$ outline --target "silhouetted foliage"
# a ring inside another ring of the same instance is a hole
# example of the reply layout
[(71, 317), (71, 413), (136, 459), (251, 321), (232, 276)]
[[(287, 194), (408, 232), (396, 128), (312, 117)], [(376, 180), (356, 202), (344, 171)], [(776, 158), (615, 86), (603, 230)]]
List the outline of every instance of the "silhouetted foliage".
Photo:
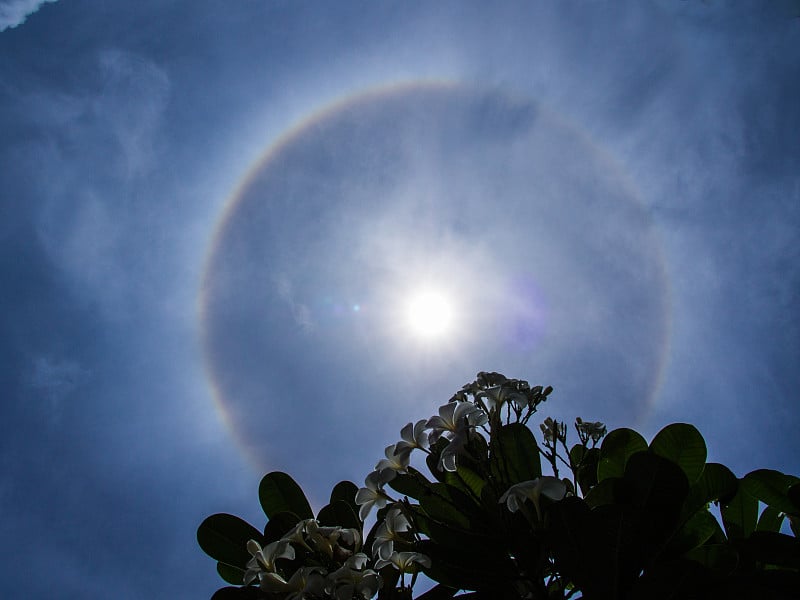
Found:
[[(198, 527), (198, 544), (217, 562), (219, 575), (232, 586), (217, 590), (212, 600), (358, 598), (409, 599), (419, 571), (438, 583), (417, 600), (467, 599), (565, 599), (800, 598), (800, 478), (763, 468), (738, 478), (722, 464), (707, 463), (706, 441), (693, 425), (678, 423), (663, 428), (650, 443), (630, 428), (607, 432), (603, 424), (575, 419), (576, 444), (569, 446), (567, 425), (548, 418), (540, 425), (541, 444), (526, 424), (553, 390), (493, 373), (480, 373), (430, 419), (407, 424), (360, 489), (353, 482), (339, 482), (315, 518), (302, 489), (284, 472), (267, 473), (259, 487), (259, 500), (268, 519), (263, 533), (235, 516), (219, 513), (208, 518)], [(409, 465), (412, 452), (425, 453), (429, 476)], [(377, 509), (377, 521), (366, 533), (364, 523), (373, 508)], [(793, 536), (781, 533), (786, 519)]]

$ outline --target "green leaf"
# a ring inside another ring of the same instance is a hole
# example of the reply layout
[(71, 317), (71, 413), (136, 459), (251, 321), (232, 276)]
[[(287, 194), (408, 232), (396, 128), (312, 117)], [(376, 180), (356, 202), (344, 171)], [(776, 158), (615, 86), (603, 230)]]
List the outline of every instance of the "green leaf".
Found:
[(337, 500), (322, 508), (318, 514), (317, 519), (320, 525), (329, 526), (340, 526), (344, 528), (352, 528), (361, 531), (362, 523), (348, 502)]
[(264, 476), (259, 485), (259, 499), (263, 510), (268, 518), (280, 512), (293, 512), (302, 519), (314, 517), (313, 512), (305, 495), (300, 487), (288, 474), (281, 472), (271, 472)]
[(743, 539), (749, 537), (755, 529), (757, 524), (758, 510), (758, 500), (744, 491), (741, 484), (736, 494), (727, 504), (721, 504), (721, 512), (725, 529), (729, 539)]
[(746, 540), (739, 545), (742, 553), (760, 563), (796, 570), (800, 570), (800, 542), (794, 537), (775, 532), (761, 531), (756, 531)]
[(445, 479), (446, 483), (463, 491), (474, 496), (479, 502), (483, 488), (487, 482), (473, 470), (461, 464), (458, 464), (456, 473), (445, 473)]
[(245, 587), (227, 587), (217, 590), (212, 597), (211, 600), (259, 600), (263, 598), (263, 596), (259, 588), (254, 586), (249, 586)]
[(760, 469), (747, 474), (742, 480), (742, 486), (747, 493), (768, 505), (786, 513), (793, 513), (798, 509), (788, 495), (789, 489), (800, 481), (795, 477), (785, 475), (778, 471), (766, 469)]
[(235, 585), (243, 586), (245, 570), (221, 562), (217, 562), (217, 571), (221, 578), (226, 582)]
[(329, 503), (331, 504), (338, 500), (346, 502), (351, 506), (356, 514), (358, 514), (358, 507), (355, 502), (355, 497), (359, 488), (352, 482), (348, 481), (341, 481), (335, 485), (331, 492)]
[(636, 431), (625, 428), (621, 428), (612, 431), (606, 436), (601, 444), (599, 458), (597, 465), (597, 481), (601, 482), (605, 479), (612, 477), (622, 477), (624, 473), (626, 464), (630, 457), (638, 452), (647, 450), (647, 444), (643, 437)]
[(771, 506), (767, 506), (762, 512), (758, 520), (756, 528), (757, 531), (764, 531), (779, 532), (786, 514)]
[(581, 445), (576, 445), (570, 452), (570, 458), (577, 467), (576, 477), (579, 485), (584, 495), (588, 494), (591, 489), (598, 484), (598, 466), (601, 453), (599, 448), (585, 448)]
[(666, 531), (676, 524), (683, 504), (688, 493), (689, 487), (685, 473), (673, 462), (650, 452), (639, 452), (631, 457), (626, 466), (624, 480), (633, 505), (654, 511), (658, 515), (656, 524), (662, 531)]
[(794, 506), (794, 510), (790, 512), (796, 515), (800, 515), (800, 483), (796, 483), (789, 487), (787, 492), (787, 496)]
[(266, 524), (264, 530), (264, 538), (266, 543), (270, 543), (279, 540), (285, 535), (301, 521), (300, 517), (292, 512), (281, 512), (274, 515)]
[(264, 539), (260, 531), (238, 517), (225, 513), (219, 513), (210, 516), (203, 521), (197, 530), (197, 540), (203, 551), (216, 560), (225, 564), (244, 569), (251, 557), (247, 549), (247, 542), (252, 539), (263, 545)]
[(542, 475), (538, 446), (531, 430), (520, 423), (512, 423), (503, 426), (493, 435), (490, 445), (490, 472), (505, 490), (514, 484), (535, 479)]
[(694, 513), (689, 520), (684, 523), (675, 535), (670, 541), (668, 551), (671, 554), (678, 556), (702, 545), (712, 538), (718, 527), (717, 519), (707, 510), (703, 510)]
[(408, 467), (408, 474), (399, 474), (388, 483), (390, 487), (400, 494), (419, 500), (422, 497), (430, 493), (431, 483), (424, 475), (412, 467)]
[(686, 553), (685, 557), (695, 561), (721, 574), (727, 574), (733, 571), (738, 564), (739, 560), (738, 554), (734, 548), (728, 544), (707, 544), (696, 548)]
[(693, 425), (682, 423), (676, 423), (667, 426), (660, 431), (651, 442), (650, 448), (654, 453), (667, 459), (680, 466), (686, 474), (690, 484), (698, 480), (704, 469), (707, 452), (705, 441), (699, 431)]
[(707, 463), (699, 479), (691, 485), (689, 493), (683, 507), (683, 517), (687, 519), (698, 510), (704, 509), (710, 502), (717, 501), (725, 503), (731, 500), (736, 493), (738, 486), (738, 479), (726, 466), (716, 463)]

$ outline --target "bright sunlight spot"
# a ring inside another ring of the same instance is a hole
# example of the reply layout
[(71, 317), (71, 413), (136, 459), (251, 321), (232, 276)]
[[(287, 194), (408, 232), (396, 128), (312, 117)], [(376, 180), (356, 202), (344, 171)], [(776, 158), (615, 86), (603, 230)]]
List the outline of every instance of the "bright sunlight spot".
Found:
[(412, 297), (408, 305), (408, 322), (413, 332), (420, 336), (429, 338), (439, 336), (448, 330), (453, 318), (451, 305), (443, 295), (435, 291), (423, 291)]

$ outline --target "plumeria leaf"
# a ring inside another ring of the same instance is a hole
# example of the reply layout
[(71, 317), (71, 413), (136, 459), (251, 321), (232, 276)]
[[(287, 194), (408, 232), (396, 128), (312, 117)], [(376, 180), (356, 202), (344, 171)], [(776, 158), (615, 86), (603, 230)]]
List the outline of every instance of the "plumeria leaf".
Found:
[(510, 423), (495, 431), (490, 444), (490, 456), (489, 461), (491, 474), (497, 481), (503, 483), (499, 487), (505, 489), (516, 483), (535, 479), (541, 476), (541, 465), (538, 446), (533, 433), (526, 426), (519, 423)]
[(714, 534), (718, 528), (718, 524), (715, 517), (705, 509), (694, 513), (689, 520), (684, 523), (670, 541), (668, 549), (668, 553), (676, 556), (679, 556), (707, 542)]
[(660, 431), (651, 442), (650, 449), (656, 454), (670, 460), (681, 467), (688, 479), (690, 484), (698, 480), (703, 471), (707, 455), (707, 450), (704, 438), (693, 425), (682, 423), (676, 423), (667, 426)]
[(735, 475), (725, 466), (717, 463), (707, 463), (699, 479), (690, 486), (690, 490), (683, 508), (683, 517), (688, 518), (697, 511), (703, 509), (711, 502), (717, 501), (725, 503), (731, 500), (738, 490), (738, 481)]
[(221, 562), (217, 562), (217, 571), (221, 578), (228, 583), (235, 585), (243, 585), (245, 570)]
[(246, 586), (248, 587), (227, 587), (219, 589), (212, 597), (211, 600), (258, 600), (264, 597), (258, 587)]
[(739, 562), (739, 557), (737, 552), (732, 545), (719, 543), (721, 544), (708, 544), (700, 546), (686, 553), (686, 558), (693, 560), (723, 575), (727, 575), (735, 569)]
[(387, 483), (389, 486), (398, 493), (418, 500), (429, 493), (431, 482), (421, 473), (412, 467), (408, 467), (408, 474), (399, 474)]
[(800, 570), (800, 541), (793, 537), (776, 532), (756, 531), (742, 544), (742, 552), (760, 563), (795, 570)]
[(727, 504), (721, 504), (721, 513), (725, 529), (727, 534), (730, 539), (743, 539), (749, 537), (756, 527), (758, 514), (758, 499), (745, 492), (741, 485), (736, 494)]
[(788, 495), (789, 488), (800, 481), (795, 477), (785, 475), (778, 471), (766, 469), (760, 469), (747, 474), (742, 480), (741, 485), (747, 493), (768, 505), (786, 513), (796, 512), (797, 508)]
[(235, 567), (244, 568), (251, 557), (246, 548), (248, 540), (253, 539), (261, 543), (265, 540), (260, 532), (248, 523), (236, 516), (224, 513), (219, 513), (210, 516), (203, 521), (197, 530), (197, 539), (200, 546), (207, 554), (218, 561)]
[(640, 452), (631, 456), (627, 464), (624, 476), (626, 491), (631, 494), (630, 501), (634, 506), (646, 509), (652, 513), (651, 523), (654, 527), (653, 536), (668, 536), (678, 524), (679, 515), (689, 489), (689, 485), (685, 474), (675, 463), (651, 452)]
[(647, 443), (643, 437), (635, 431), (627, 428), (621, 428), (612, 431), (603, 439), (597, 464), (597, 479), (599, 483), (610, 477), (622, 477), (628, 460), (634, 454), (641, 451), (647, 450)]
[(779, 532), (785, 517), (785, 514), (771, 506), (767, 506), (762, 512), (758, 520), (756, 528), (757, 531), (766, 531)]
[(570, 451), (570, 460), (573, 467), (576, 468), (576, 477), (584, 496), (598, 483), (598, 465), (600, 458), (600, 448), (588, 448), (582, 444), (576, 444)]
[(360, 531), (362, 527), (362, 523), (349, 503), (341, 500), (336, 500), (322, 508), (318, 513), (317, 520), (321, 526), (338, 526), (355, 529)]
[(264, 538), (266, 543), (270, 543), (279, 540), (301, 521), (299, 516), (292, 512), (284, 511), (273, 515), (266, 524), (264, 530)]
[(459, 463), (456, 472), (447, 472), (445, 476), (445, 480), (447, 484), (463, 491), (472, 497), (479, 500), (483, 489), (487, 482), (473, 470)]
[(293, 512), (301, 518), (313, 518), (313, 512), (305, 495), (300, 487), (288, 474), (281, 472), (271, 472), (264, 476), (259, 486), (259, 498), (265, 514), (269, 518), (280, 512)]
[(358, 514), (358, 507), (355, 502), (355, 498), (358, 488), (355, 483), (348, 481), (341, 481), (335, 485), (331, 492), (329, 503), (332, 504), (338, 500), (343, 501), (348, 503), (356, 514)]

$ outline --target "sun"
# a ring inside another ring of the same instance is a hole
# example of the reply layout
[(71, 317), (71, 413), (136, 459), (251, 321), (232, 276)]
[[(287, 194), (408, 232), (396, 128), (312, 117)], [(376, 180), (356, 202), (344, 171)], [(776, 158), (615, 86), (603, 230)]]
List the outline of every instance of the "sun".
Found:
[(407, 306), (407, 319), (408, 325), (413, 333), (422, 338), (433, 338), (440, 337), (450, 329), (453, 319), (453, 311), (452, 304), (445, 295), (435, 290), (421, 290), (410, 297)]

